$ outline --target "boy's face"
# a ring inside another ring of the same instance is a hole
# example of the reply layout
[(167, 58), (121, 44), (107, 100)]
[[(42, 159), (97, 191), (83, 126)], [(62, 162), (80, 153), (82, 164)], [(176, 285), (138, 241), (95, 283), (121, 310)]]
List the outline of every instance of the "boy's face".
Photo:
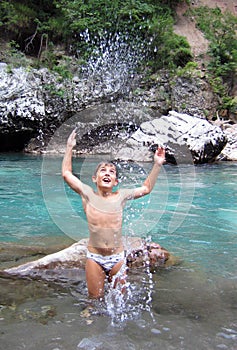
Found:
[(93, 181), (94, 182), (100, 187), (111, 188), (111, 189), (118, 184), (116, 169), (115, 165), (108, 163), (104, 163), (100, 164), (96, 172), (95, 176), (92, 177)]

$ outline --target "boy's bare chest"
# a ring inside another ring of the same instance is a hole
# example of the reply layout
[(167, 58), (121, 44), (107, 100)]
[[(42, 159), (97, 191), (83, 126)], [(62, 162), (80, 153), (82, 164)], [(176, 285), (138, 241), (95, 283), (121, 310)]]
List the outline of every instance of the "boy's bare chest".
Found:
[(102, 206), (98, 208), (94, 206), (90, 203), (88, 203), (85, 208), (85, 211), (89, 225), (90, 224), (102, 226), (106, 226), (110, 227), (115, 225), (117, 226), (122, 220), (122, 208), (121, 206), (117, 206), (111, 205), (108, 207)]

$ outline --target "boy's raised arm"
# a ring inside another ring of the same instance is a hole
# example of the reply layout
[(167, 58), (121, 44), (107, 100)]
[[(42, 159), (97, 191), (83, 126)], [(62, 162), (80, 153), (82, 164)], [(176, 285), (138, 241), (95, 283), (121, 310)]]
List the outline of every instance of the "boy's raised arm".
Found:
[(73, 130), (68, 139), (65, 153), (62, 164), (62, 175), (64, 179), (71, 188), (78, 193), (81, 194), (82, 190), (82, 183), (72, 172), (72, 152), (73, 148), (76, 144), (76, 132), (77, 131)]
[(154, 158), (154, 164), (152, 169), (148, 176), (141, 187), (136, 188), (133, 193), (133, 198), (135, 199), (143, 196), (150, 193), (152, 190), (155, 184), (159, 174), (161, 167), (165, 162), (165, 149), (161, 147), (158, 147), (155, 153)]

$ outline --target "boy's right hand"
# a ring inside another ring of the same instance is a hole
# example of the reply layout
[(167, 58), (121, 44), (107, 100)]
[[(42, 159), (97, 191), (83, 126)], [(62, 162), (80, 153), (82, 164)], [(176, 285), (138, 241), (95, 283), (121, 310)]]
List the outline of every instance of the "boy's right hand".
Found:
[(74, 129), (68, 138), (67, 143), (67, 147), (73, 148), (76, 144), (76, 136), (77, 132), (76, 134), (76, 129)]

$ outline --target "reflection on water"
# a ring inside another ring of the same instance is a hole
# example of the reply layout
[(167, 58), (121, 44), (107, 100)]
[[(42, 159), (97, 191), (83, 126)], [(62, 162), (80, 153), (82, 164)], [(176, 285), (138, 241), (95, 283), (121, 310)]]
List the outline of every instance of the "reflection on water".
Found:
[[(161, 244), (175, 255), (181, 257), (182, 261), (179, 265), (164, 269), (160, 269), (151, 274), (143, 270), (131, 270), (128, 275), (126, 292), (123, 296), (107, 287), (105, 301), (94, 303), (88, 300), (84, 272), (83, 270), (45, 271), (42, 280), (23, 279), (0, 275), (0, 343), (4, 350), (27, 349), (41, 350), (102, 349), (165, 349), (169, 350), (222, 349), (234, 350), (237, 346), (236, 287), (236, 233), (237, 225), (235, 188), (237, 184), (236, 163), (226, 163), (197, 167), (195, 180), (190, 174), (187, 166), (182, 169), (182, 175), (186, 185), (182, 187), (182, 198), (185, 199), (185, 192), (195, 185), (195, 191), (188, 213), (185, 203), (179, 202), (180, 192), (179, 174), (176, 168), (167, 166), (155, 189), (157, 196), (149, 201), (141, 204), (149, 208), (151, 216), (158, 213), (159, 219), (149, 232), (152, 240)], [(29, 156), (7, 155), (0, 157), (1, 164), (0, 193), (2, 219), (0, 231), (1, 241), (9, 244), (9, 249), (0, 244), (0, 267), (14, 266), (26, 260), (33, 260), (54, 250), (58, 250), (71, 243), (70, 239), (64, 236), (51, 220), (45, 207), (40, 189), (40, 179), (41, 159)], [(175, 215), (185, 215), (179, 228), (174, 233), (168, 233), (167, 228), (178, 203), (178, 210)], [(80, 207), (74, 194), (70, 194), (72, 203), (80, 211)], [(168, 199), (163, 210), (160, 201), (164, 198)], [(168, 187), (168, 195), (162, 193)], [(132, 226), (135, 233), (137, 222)], [(60, 159), (54, 160), (60, 164)], [(15, 248), (16, 243), (21, 246)]]

